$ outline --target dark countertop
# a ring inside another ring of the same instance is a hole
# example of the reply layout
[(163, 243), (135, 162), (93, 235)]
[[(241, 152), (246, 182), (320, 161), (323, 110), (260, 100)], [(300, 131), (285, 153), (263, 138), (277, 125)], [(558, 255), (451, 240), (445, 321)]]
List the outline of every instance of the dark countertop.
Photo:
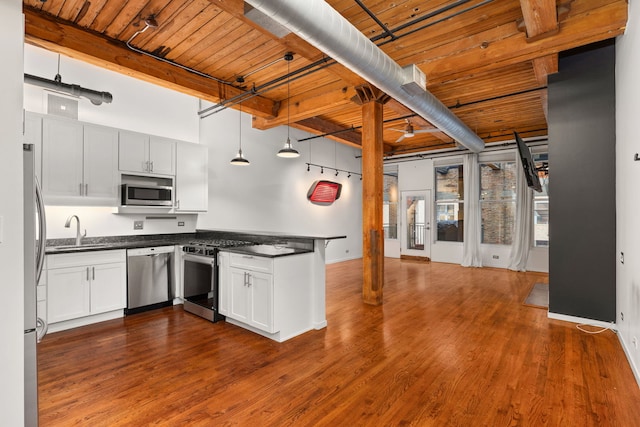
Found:
[(274, 245), (259, 244), (259, 245), (240, 246), (221, 249), (221, 251), (246, 255), (250, 255), (273, 258), (314, 252), (313, 250), (297, 248), (285, 247)]
[(216, 238), (242, 240), (255, 242), (257, 245), (232, 248), (234, 252), (264, 256), (273, 257), (309, 252), (313, 252), (313, 240), (328, 240), (346, 238), (346, 236), (304, 236), (285, 233), (254, 231), (197, 230), (196, 233), (188, 233), (148, 235), (108, 236), (84, 238), (82, 245), (76, 246), (73, 238), (47, 240), (45, 253), (49, 255), (93, 251), (129, 249), (173, 245), (183, 245), (195, 240), (218, 239)]

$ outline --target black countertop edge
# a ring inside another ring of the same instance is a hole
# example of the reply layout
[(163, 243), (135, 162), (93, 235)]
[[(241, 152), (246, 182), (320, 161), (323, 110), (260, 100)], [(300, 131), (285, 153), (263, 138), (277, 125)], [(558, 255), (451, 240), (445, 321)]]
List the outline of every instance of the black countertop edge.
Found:
[[(162, 234), (89, 237), (83, 239), (82, 245), (75, 246), (75, 238), (47, 239), (45, 253), (50, 255), (57, 254), (107, 250), (129, 249), (173, 245), (183, 245), (197, 239), (218, 238), (243, 240), (252, 241), (259, 244), (281, 243), (282, 240), (302, 241), (307, 240), (329, 240), (346, 238), (346, 236), (303, 236), (284, 233), (253, 231), (211, 230), (196, 230), (195, 233)], [(303, 253), (311, 251), (304, 248), (295, 248), (297, 253)]]
[(265, 238), (288, 239), (301, 239), (324, 240), (331, 240), (348, 238), (346, 235), (328, 236), (316, 236), (300, 235), (283, 232), (255, 231), (251, 230), (227, 230), (205, 229), (200, 229), (196, 230), (196, 236), (211, 234), (225, 236), (229, 235), (234, 236), (254, 236), (258, 238), (262, 237)]
[(263, 247), (269, 245), (257, 245), (255, 246), (240, 246), (236, 247), (222, 248), (221, 251), (245, 255), (260, 256), (260, 257), (273, 258), (309, 253), (313, 253), (313, 250), (296, 248), (283, 248), (279, 249), (274, 247), (272, 251)]

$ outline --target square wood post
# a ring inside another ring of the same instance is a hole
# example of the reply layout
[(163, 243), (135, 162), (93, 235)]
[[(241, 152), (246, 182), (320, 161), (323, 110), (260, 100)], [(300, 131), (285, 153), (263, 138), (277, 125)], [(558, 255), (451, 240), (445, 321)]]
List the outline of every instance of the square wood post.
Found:
[(377, 88), (373, 96), (368, 98), (366, 102), (362, 103), (363, 124), (362, 131), (362, 158), (363, 230), (363, 301), (368, 304), (375, 305), (381, 305), (383, 301), (384, 257), (384, 241), (382, 211), (383, 199), (383, 105), (388, 97), (379, 95)]

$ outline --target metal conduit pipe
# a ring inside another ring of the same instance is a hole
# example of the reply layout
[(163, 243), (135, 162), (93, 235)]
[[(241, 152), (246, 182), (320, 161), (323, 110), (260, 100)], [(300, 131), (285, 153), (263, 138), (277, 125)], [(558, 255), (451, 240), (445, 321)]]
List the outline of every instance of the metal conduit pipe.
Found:
[(348, 21), (323, 0), (307, 0), (303, 1), (289, 0), (245, 0), (252, 6), (290, 30), (401, 103), (418, 114), (455, 140), (473, 152), (480, 152), (484, 147), (484, 141), (471, 130), (454, 114), (432, 94), (425, 89), (417, 94), (411, 94), (401, 87), (405, 82), (405, 75), (403, 69)]
[(25, 83), (42, 87), (56, 91), (66, 93), (78, 97), (83, 97), (89, 99), (93, 105), (100, 105), (104, 102), (107, 103), (111, 103), (113, 99), (112, 93), (107, 92), (97, 91), (84, 88), (78, 85), (72, 84), (67, 84), (57, 80), (52, 80), (24, 73), (24, 80)]

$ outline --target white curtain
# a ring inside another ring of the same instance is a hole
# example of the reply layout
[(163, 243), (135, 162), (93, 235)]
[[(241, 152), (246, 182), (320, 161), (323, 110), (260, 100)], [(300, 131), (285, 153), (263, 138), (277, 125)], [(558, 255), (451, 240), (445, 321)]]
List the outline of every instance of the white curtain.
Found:
[(464, 181), (464, 230), (463, 257), (461, 265), (467, 267), (482, 267), (482, 262), (480, 250), (481, 230), (481, 215), (479, 199), (479, 174), (478, 154), (468, 154), (463, 157)]
[(515, 222), (513, 236), (513, 240), (509, 257), (509, 264), (508, 269), (516, 271), (526, 271), (526, 266), (532, 241), (533, 192), (527, 185), (522, 164), (518, 160), (517, 165), (516, 203)]

